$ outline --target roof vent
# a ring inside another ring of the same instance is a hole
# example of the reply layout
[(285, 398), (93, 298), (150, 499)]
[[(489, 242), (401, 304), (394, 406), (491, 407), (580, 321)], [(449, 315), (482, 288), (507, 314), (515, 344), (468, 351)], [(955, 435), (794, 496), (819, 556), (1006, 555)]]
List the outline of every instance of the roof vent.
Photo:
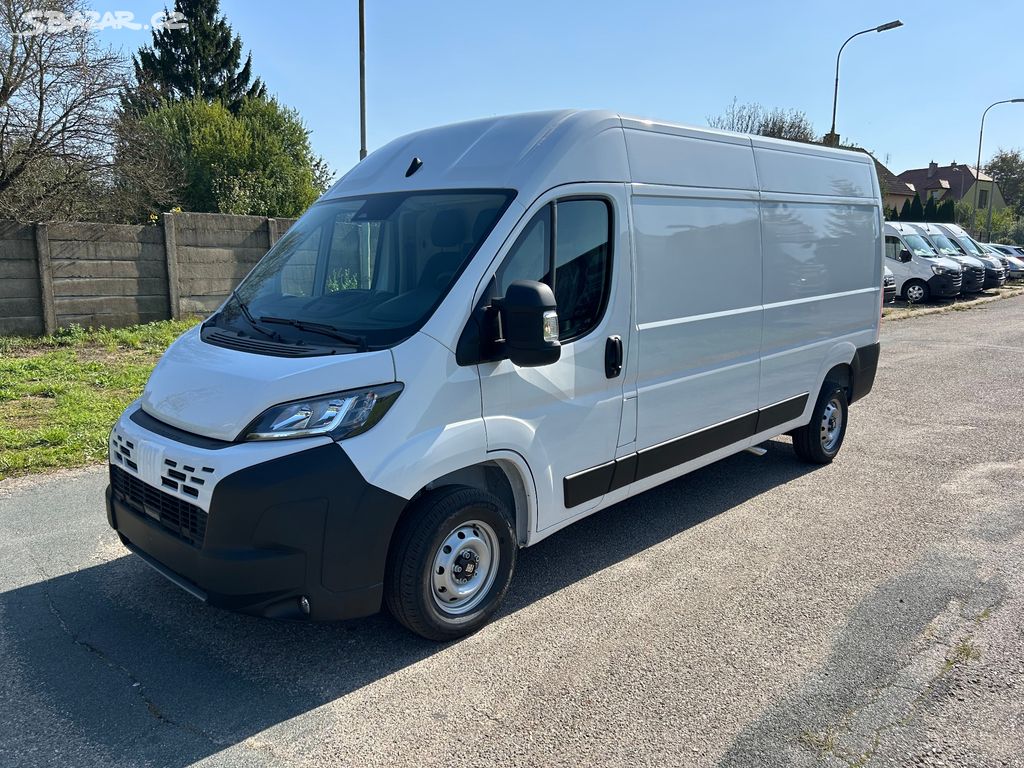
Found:
[(410, 177), (418, 171), (423, 165), (423, 161), (418, 157), (414, 157), (411, 162), (405, 174), (406, 178)]

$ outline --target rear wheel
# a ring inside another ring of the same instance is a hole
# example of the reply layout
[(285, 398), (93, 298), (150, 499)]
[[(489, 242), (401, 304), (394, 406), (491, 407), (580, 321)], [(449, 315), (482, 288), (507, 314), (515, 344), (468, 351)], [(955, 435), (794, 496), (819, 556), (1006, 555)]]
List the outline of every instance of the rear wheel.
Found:
[(930, 291), (927, 283), (919, 280), (914, 280), (907, 283), (904, 287), (904, 297), (910, 303), (917, 303), (926, 302), (930, 296)]
[(793, 446), (798, 458), (808, 463), (819, 464), (829, 464), (835, 457), (841, 448), (845, 435), (848, 419), (848, 404), (845, 389), (834, 382), (826, 381), (816, 403), (809, 423), (793, 431)]
[(450, 640), (472, 633), (484, 625), (499, 607), (510, 583), (516, 560), (517, 546), (508, 511), (497, 497), (478, 489), (461, 486), (448, 486), (428, 493), (417, 501), (398, 529), (390, 552), (385, 584), (385, 604), (394, 617), (411, 631), (431, 640)]

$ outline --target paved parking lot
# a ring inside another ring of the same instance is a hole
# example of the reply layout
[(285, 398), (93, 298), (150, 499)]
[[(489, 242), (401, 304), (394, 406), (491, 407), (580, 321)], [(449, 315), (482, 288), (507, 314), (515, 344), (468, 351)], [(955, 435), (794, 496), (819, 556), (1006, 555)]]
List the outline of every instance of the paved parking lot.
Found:
[(0, 483), (0, 765), (275, 765), (684, 765), (688, 766), (815, 765), (1024, 765), (1024, 458), (1024, 297), (972, 309), (884, 324), (882, 361), (874, 393), (853, 408), (846, 446), (834, 465), (813, 470), (796, 462), (786, 439), (771, 442), (767, 456), (739, 455), (599, 514), (525, 551), (506, 607), (499, 619), (475, 636), (444, 647), (419, 640), (384, 616), (340, 625), (287, 624), (239, 616), (204, 607), (127, 554), (104, 522), (102, 469)]

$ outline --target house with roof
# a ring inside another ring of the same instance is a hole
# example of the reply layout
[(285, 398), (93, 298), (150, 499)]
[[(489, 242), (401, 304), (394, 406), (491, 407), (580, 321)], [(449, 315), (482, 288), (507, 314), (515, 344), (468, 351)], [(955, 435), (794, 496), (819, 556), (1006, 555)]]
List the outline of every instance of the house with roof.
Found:
[(989, 175), (965, 164), (958, 164), (954, 162), (947, 166), (940, 166), (935, 162), (931, 162), (927, 168), (911, 169), (903, 172), (896, 177), (904, 183), (911, 184), (920, 196), (923, 204), (931, 197), (937, 204), (947, 199), (958, 201), (966, 199), (970, 204), (974, 204), (976, 190), (978, 195), (978, 209), (987, 209), (991, 198), (992, 210), (997, 211), (1006, 207), (1006, 203), (998, 186)]

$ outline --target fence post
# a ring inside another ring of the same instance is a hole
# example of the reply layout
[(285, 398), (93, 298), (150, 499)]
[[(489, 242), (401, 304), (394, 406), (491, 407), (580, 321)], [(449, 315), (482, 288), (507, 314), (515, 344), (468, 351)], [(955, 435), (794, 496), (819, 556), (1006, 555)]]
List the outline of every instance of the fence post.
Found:
[(51, 335), (57, 330), (55, 304), (48, 232), (48, 225), (44, 222), (40, 222), (35, 225), (35, 243), (40, 283), (42, 317), (45, 335)]
[(268, 249), (273, 247), (278, 239), (279, 235), (278, 223), (275, 217), (268, 217), (266, 221), (268, 240)]
[(163, 227), (167, 278), (168, 284), (168, 295), (171, 319), (180, 319), (180, 290), (178, 276), (178, 267), (176, 247), (176, 236), (174, 214), (170, 213), (162, 213), (162, 219)]

